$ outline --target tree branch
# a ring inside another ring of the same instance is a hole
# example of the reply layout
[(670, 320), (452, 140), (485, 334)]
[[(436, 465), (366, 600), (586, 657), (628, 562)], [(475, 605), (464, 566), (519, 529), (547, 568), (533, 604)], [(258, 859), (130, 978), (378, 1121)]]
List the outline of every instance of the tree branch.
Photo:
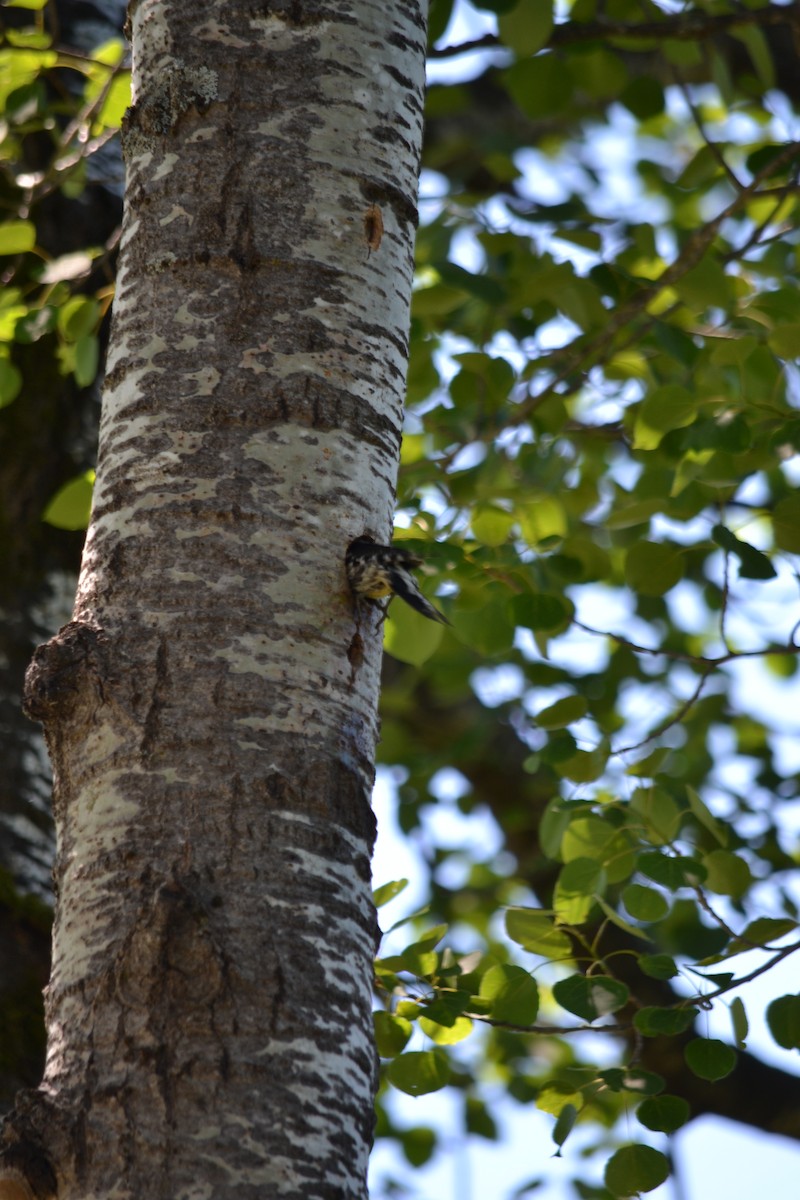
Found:
[[(714, 14), (698, 11), (663, 15), (663, 19), (638, 22), (613, 21), (605, 19), (583, 22), (570, 21), (555, 26), (546, 45), (552, 49), (595, 41), (603, 42), (612, 39), (637, 42), (647, 38), (660, 41), (666, 38), (683, 41), (707, 40), (728, 33), (737, 26), (795, 25), (792, 6), (773, 4), (761, 9), (738, 9), (732, 13)], [(506, 48), (500, 38), (493, 33), (461, 43), (430, 49), (428, 58), (440, 60), (476, 51)]]
[[(518, 405), (508, 425), (521, 424), (546, 400), (555, 393), (558, 386), (609, 346), (617, 334), (634, 320), (658, 294), (681, 278), (698, 263), (726, 220), (733, 215), (750, 199), (757, 195), (760, 184), (776, 170), (800, 155), (800, 142), (795, 141), (786, 145), (781, 153), (756, 174), (747, 186), (743, 188), (727, 206), (689, 238), (677, 258), (656, 280), (641, 289), (634, 298), (609, 313), (609, 319), (601, 332), (587, 342), (576, 347), (564, 366), (543, 390)], [(573, 342), (567, 350), (575, 346)]]

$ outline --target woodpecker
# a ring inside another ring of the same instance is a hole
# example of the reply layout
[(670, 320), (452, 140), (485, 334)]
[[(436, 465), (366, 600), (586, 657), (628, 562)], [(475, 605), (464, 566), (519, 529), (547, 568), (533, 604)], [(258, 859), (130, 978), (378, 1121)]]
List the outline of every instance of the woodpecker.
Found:
[(421, 592), (411, 570), (422, 565), (422, 559), (410, 551), (399, 547), (380, 545), (366, 534), (355, 539), (348, 547), (345, 560), (349, 584), (358, 604), (363, 599), (374, 601), (397, 595), (413, 608), (427, 618), (449, 626), (449, 620), (431, 604)]

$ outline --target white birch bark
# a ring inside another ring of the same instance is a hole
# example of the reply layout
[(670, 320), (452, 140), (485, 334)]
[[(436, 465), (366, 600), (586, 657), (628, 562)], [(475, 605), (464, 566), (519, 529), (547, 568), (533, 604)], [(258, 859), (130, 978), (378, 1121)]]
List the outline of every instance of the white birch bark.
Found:
[(401, 429), (424, 71), (425, 0), (295, 0), (255, 5), (244, 0), (133, 0), (134, 103), (125, 132), (127, 187), (122, 255), (104, 399), (95, 501), (73, 621), (39, 652), (29, 674), (28, 709), (44, 722), (56, 774), (57, 901), (53, 971), (48, 993), (48, 1060), (42, 1088), (22, 1097), (6, 1128), (0, 1200), (20, 1193), (74, 1200), (363, 1197), (375, 1071), (370, 1019), (371, 958), (375, 931), (368, 866), (375, 824), (369, 806), (375, 749), (380, 633), (377, 621), (356, 622), (342, 567), (347, 543), (362, 532), (389, 537)]

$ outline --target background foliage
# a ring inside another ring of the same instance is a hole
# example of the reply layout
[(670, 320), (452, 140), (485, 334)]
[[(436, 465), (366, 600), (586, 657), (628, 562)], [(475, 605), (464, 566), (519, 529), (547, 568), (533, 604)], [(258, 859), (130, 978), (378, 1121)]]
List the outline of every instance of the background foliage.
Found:
[[(392, 934), (376, 967), (376, 1031), (386, 1086), (377, 1128), (419, 1166), (437, 1151), (436, 1131), (402, 1123), (387, 1096), (456, 1089), (466, 1131), (496, 1138), (491, 1088), (552, 1115), (554, 1147), (574, 1168), (576, 1194), (599, 1200), (651, 1191), (669, 1174), (668, 1135), (706, 1111), (800, 1138), (796, 1077), (748, 1053), (748, 981), (800, 948), (798, 909), (796, 703), (800, 499), (797, 494), (800, 233), (798, 227), (800, 28), (795, 5), (577, 0), (554, 11), (542, 0), (481, 4), (469, 45), (453, 42), (449, 0), (434, 0), (431, 16), (431, 75), (397, 534), (425, 556), (453, 629), (445, 631), (395, 604), (388, 623), (381, 757), (398, 783), (402, 829), (427, 850), (431, 900)], [(44, 631), (58, 573), (74, 565), (90, 492), (95, 369), (102, 346), (119, 207), (112, 187), (91, 168), (126, 105), (120, 40), (67, 51), (55, 4), (7, 4), (0, 72), (4, 118), (0, 148), (0, 384), (4, 537), (13, 569), (2, 600), (31, 616), (15, 630), (5, 695), (10, 703), (28, 652)], [(16, 852), (8, 857), (0, 946), (29, 969), (0, 1000), (24, 1024), (41, 953), (42, 912), (28, 898), (49, 826), (23, 763), (2, 798)], [(430, 838), (432, 804), (490, 819), (503, 843), (481, 858)], [(765, 1015), (777, 1046), (800, 1049), (800, 994), (775, 994)], [(568, 1142), (574, 1127), (594, 1126), (605, 1182), (588, 1182)], [(13, 1082), (36, 1078), (35, 1033), (21, 1055), (2, 1063)], [(707, 1037), (706, 1011), (728, 1006), (729, 1038)], [(402, 892), (401, 880), (380, 889), (381, 904)]]

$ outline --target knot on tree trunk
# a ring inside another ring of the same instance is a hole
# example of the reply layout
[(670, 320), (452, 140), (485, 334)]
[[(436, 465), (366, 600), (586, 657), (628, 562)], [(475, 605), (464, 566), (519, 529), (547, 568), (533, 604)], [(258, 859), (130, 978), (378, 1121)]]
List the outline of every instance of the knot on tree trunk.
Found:
[(37, 648), (25, 676), (23, 696), (23, 710), (29, 718), (47, 724), (56, 719), (63, 720), (74, 715), (89, 685), (93, 693), (101, 690), (101, 678), (104, 673), (103, 635), (99, 630), (78, 622), (71, 622), (61, 628), (53, 638)]

